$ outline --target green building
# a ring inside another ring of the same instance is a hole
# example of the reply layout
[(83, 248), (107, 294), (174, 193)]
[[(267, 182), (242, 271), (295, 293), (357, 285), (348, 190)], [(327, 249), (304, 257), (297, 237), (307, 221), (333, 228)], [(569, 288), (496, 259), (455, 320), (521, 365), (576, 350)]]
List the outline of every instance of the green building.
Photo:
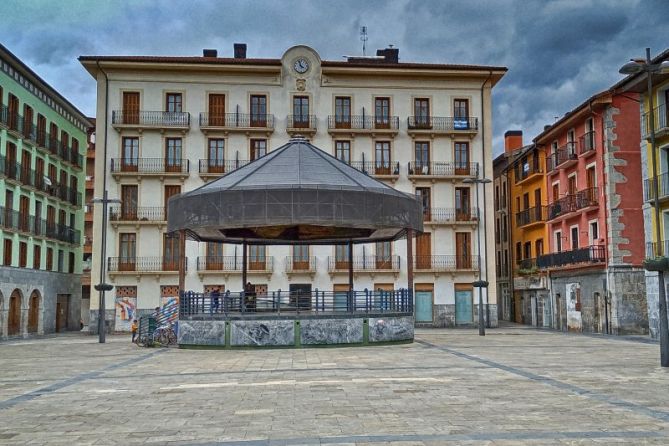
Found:
[(83, 194), (85, 186), (85, 156), (87, 144), (86, 130), (92, 125), (81, 112), (2, 45), (0, 45), (0, 339), (79, 329), (81, 300), (82, 248), (82, 231), (84, 224)]

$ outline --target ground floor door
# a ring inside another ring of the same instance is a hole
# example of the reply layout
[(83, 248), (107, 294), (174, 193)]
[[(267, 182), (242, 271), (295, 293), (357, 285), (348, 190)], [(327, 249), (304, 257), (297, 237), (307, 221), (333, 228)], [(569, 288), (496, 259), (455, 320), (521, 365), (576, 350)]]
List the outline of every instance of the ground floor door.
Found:
[(456, 289), (455, 294), (455, 321), (457, 325), (470, 324), (473, 322), (473, 305), (472, 301), (473, 297), (473, 293), (471, 289)]
[(9, 305), (8, 322), (8, 336), (15, 336), (20, 334), (21, 322), (21, 297), (17, 290), (10, 297)]
[(38, 329), (39, 317), (39, 295), (35, 292), (30, 296), (29, 305), (29, 309), (28, 326), (27, 328), (29, 333), (37, 333)]
[(531, 325), (533, 326), (537, 326), (538, 324), (538, 314), (537, 299), (534, 295), (530, 299), (531, 311)]
[(311, 309), (312, 302), (311, 293), (312, 288), (311, 284), (290, 284), (289, 288), (290, 294), (290, 305), (301, 310), (306, 310)]
[(415, 303), (414, 307), (415, 317), (415, 322), (420, 323), (433, 323), (433, 309), (434, 293), (432, 284), (416, 284), (414, 293)]
[(56, 310), (56, 332), (60, 332), (66, 330), (68, 326), (68, 316), (69, 310), (68, 299), (68, 295), (57, 295)]
[(566, 323), (566, 319), (563, 314), (563, 308), (562, 310), (563, 303), (560, 294), (556, 294), (555, 299), (556, 316), (557, 328), (559, 330), (564, 330), (564, 329), (563, 325)]
[(347, 311), (348, 307), (348, 298), (349, 284), (335, 284), (334, 287), (333, 303), (332, 303), (334, 311)]
[(546, 327), (551, 327), (552, 325), (552, 307), (550, 299), (550, 296), (544, 296), (543, 299), (543, 326)]
[(514, 313), (513, 317), (514, 317), (513, 321), (517, 323), (521, 323), (523, 322), (522, 313), (522, 296), (520, 292), (516, 293), (514, 293)]

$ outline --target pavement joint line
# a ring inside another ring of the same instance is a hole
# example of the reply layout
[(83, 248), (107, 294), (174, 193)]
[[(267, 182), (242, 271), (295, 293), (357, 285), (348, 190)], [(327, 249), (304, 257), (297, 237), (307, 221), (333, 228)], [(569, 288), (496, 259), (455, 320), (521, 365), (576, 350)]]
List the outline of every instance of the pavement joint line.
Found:
[(55, 392), (62, 389), (82, 382), (88, 380), (96, 378), (105, 373), (147, 360), (156, 355), (165, 351), (161, 349), (138, 357), (131, 358), (121, 362), (110, 365), (96, 371), (86, 372), (52, 384), (11, 398), (0, 402), (0, 411), (9, 409), (20, 403), (27, 402), (46, 394)]
[(186, 446), (279, 446), (314, 444), (322, 445), (361, 442), (370, 443), (404, 442), (413, 441), (447, 441), (452, 442), (461, 441), (533, 440), (566, 439), (570, 440), (593, 439), (621, 439), (662, 438), (667, 436), (663, 433), (656, 431), (551, 431), (523, 431), (518, 432), (497, 432), (462, 434), (388, 434), (354, 435), (276, 439), (240, 440), (231, 440), (215, 442), (193, 443), (180, 443)]
[(585, 389), (581, 387), (514, 367), (483, 358), (467, 354), (447, 347), (441, 346), (419, 339), (415, 339), (415, 342), (428, 347), (440, 350), (458, 357), (483, 364), (513, 374), (553, 387), (595, 400), (635, 412), (665, 422), (669, 422), (669, 412), (657, 410), (641, 405)]
[(659, 340), (648, 337), (650, 336), (634, 335), (619, 335), (600, 333), (596, 333), (580, 332), (576, 333), (572, 332), (567, 332), (546, 327), (524, 326), (515, 329), (535, 331), (558, 334), (570, 337), (576, 337), (583, 336), (598, 339), (622, 341), (659, 345)]

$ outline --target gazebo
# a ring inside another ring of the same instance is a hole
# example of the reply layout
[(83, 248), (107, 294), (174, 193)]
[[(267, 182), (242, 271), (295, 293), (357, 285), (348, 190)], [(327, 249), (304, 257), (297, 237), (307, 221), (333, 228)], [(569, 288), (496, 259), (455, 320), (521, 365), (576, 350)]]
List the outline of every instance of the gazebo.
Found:
[[(264, 156), (197, 189), (171, 198), (168, 204), (168, 231), (179, 234), (181, 250), (179, 269), (180, 309), (179, 345), (251, 346), (258, 345), (362, 344), (386, 341), (411, 341), (413, 337), (413, 274), (412, 237), (423, 230), (422, 204), (415, 196), (394, 189), (337, 159), (300, 137), (294, 137), (288, 143)], [(249, 290), (229, 291), (219, 297), (185, 290), (185, 242), (187, 238), (196, 241), (242, 244), (242, 283), (247, 284), (248, 245), (266, 245), (323, 244), (348, 246), (348, 291), (345, 303), (337, 302), (333, 292), (317, 291), (295, 299), (285, 292), (268, 292), (266, 296), (249, 296)], [(357, 291), (353, 288), (353, 244), (407, 239), (407, 287), (380, 294), (369, 290)]]

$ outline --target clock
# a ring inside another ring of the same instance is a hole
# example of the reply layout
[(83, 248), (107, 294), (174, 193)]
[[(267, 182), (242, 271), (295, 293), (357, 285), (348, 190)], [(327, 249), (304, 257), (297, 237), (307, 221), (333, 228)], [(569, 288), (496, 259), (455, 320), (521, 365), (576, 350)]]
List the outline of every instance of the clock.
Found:
[(309, 70), (309, 65), (308, 61), (304, 58), (298, 58), (294, 63), (293, 67), (296, 72), (302, 74)]

